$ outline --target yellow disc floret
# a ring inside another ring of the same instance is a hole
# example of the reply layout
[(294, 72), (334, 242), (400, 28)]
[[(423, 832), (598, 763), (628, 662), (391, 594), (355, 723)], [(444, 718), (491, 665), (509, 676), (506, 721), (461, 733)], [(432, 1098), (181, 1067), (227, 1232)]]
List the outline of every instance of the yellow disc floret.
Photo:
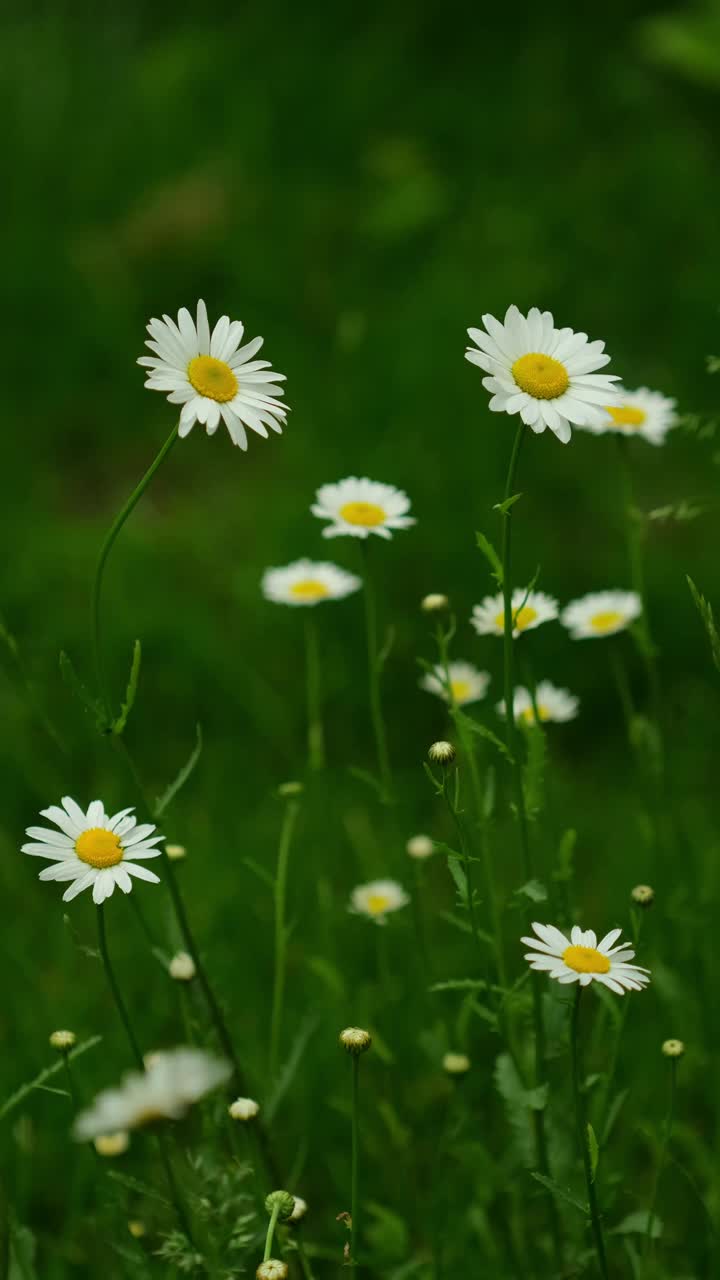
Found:
[(596, 949), (591, 947), (571, 945), (562, 953), (562, 959), (568, 967), (579, 973), (608, 973), (611, 967), (609, 958)]
[(75, 851), (79, 859), (90, 866), (99, 869), (104, 869), (115, 865), (123, 859), (123, 849), (118, 836), (104, 828), (92, 828), (81, 833), (75, 843)]
[(451, 694), (453, 699), (457, 702), (461, 702), (465, 700), (469, 697), (471, 692), (470, 683), (466, 680), (453, 680), (451, 683)]
[(238, 388), (237, 378), (232, 370), (225, 362), (208, 355), (199, 355), (190, 360), (187, 369), (188, 380), (199, 394), (220, 403), (231, 401), (236, 395)]
[[(529, 605), (525, 605), (516, 612), (513, 616), (514, 628), (520, 631), (525, 629), (536, 620), (538, 615), (536, 609)], [(504, 630), (504, 611), (498, 613), (495, 619), (495, 624), (500, 630)]]
[(378, 915), (383, 913), (387, 910), (390, 900), (385, 894), (369, 894), (367, 901), (367, 908), (371, 915)]
[(329, 590), (327, 586), (318, 580), (307, 579), (295, 583), (291, 585), (290, 590), (291, 594), (297, 598), (309, 601), (322, 599), (329, 595)]
[(383, 523), (386, 518), (386, 513), (383, 508), (376, 504), (358, 501), (352, 501), (342, 506), (339, 513), (342, 519), (351, 524), (369, 527), (374, 527)]
[(615, 426), (627, 426), (637, 428), (641, 427), (645, 423), (647, 415), (644, 410), (628, 405), (622, 406), (606, 406), (606, 410), (613, 420)]
[(597, 613), (591, 618), (590, 624), (595, 632), (604, 633), (615, 628), (624, 621), (623, 614), (617, 611), (610, 610)]
[(559, 361), (547, 355), (539, 353), (529, 353), (522, 356), (513, 363), (511, 372), (516, 383), (521, 390), (537, 399), (554, 399), (564, 394), (569, 385), (569, 377), (565, 366)]

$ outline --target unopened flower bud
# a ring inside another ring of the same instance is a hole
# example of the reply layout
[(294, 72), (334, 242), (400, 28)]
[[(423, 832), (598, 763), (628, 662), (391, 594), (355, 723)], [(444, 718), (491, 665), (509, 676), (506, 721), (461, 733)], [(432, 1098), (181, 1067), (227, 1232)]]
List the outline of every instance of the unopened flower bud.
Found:
[(165, 852), (168, 858), (173, 861), (181, 860), (185, 858), (187, 853), (185, 846), (178, 844), (167, 844), (165, 847)]
[(430, 593), (423, 598), (421, 602), (421, 610), (428, 613), (439, 612), (449, 609), (449, 600), (446, 595), (438, 593)]
[(76, 1036), (74, 1032), (67, 1030), (61, 1029), (53, 1032), (49, 1038), (49, 1042), (52, 1047), (60, 1052), (64, 1053), (73, 1048), (76, 1043)]
[(97, 1152), (100, 1156), (111, 1158), (119, 1156), (123, 1154), (128, 1150), (130, 1139), (128, 1132), (124, 1131), (117, 1131), (119, 1132), (99, 1136), (94, 1139), (94, 1145)]
[(357, 1056), (365, 1052), (371, 1047), (372, 1039), (369, 1033), (365, 1030), (354, 1027), (345, 1028), (340, 1034), (339, 1039), (341, 1045), (353, 1056)]
[(471, 1064), (470, 1059), (466, 1054), (454, 1052), (447, 1052), (442, 1059), (442, 1066), (444, 1071), (451, 1075), (461, 1075), (469, 1071)]
[(650, 885), (640, 884), (634, 887), (631, 892), (632, 901), (637, 905), (645, 909), (649, 908), (653, 904), (655, 896), (654, 890)]
[(177, 981), (188, 982), (192, 980), (196, 974), (196, 967), (191, 955), (185, 952), (178, 952), (172, 958), (170, 962), (169, 969), (170, 976)]
[(265, 1202), (265, 1209), (271, 1216), (277, 1209), (277, 1219), (281, 1222), (286, 1222), (291, 1218), (295, 1205), (294, 1197), (288, 1192), (284, 1190), (275, 1190), (267, 1195)]
[(246, 1122), (255, 1118), (258, 1114), (260, 1109), (259, 1105), (255, 1100), (250, 1098), (238, 1097), (229, 1105), (228, 1110), (230, 1117), (235, 1120)]
[(294, 1196), (294, 1206), (293, 1211), (289, 1220), (292, 1223), (298, 1222), (304, 1217), (307, 1212), (308, 1206), (306, 1201), (302, 1197)]
[(134, 1239), (140, 1239), (146, 1235), (147, 1229), (143, 1221), (137, 1220), (130, 1220), (128, 1223), (128, 1231)]
[(259, 1265), (256, 1271), (256, 1280), (285, 1280), (288, 1275), (288, 1267), (286, 1263), (281, 1260), (275, 1259), (269, 1259)]
[(423, 834), (417, 834), (409, 839), (406, 844), (406, 852), (411, 858), (418, 859), (425, 859), (432, 855), (434, 847), (432, 839), (428, 836)]
[(453, 763), (456, 757), (456, 752), (455, 748), (450, 742), (444, 741), (436, 741), (429, 747), (428, 756), (432, 762), (447, 766)]
[(666, 1057), (673, 1058), (679, 1058), (683, 1056), (685, 1052), (685, 1043), (678, 1039), (668, 1039), (662, 1043), (662, 1052)]
[(296, 797), (302, 794), (304, 789), (303, 784), (299, 781), (288, 781), (279, 785), (277, 789), (277, 794), (282, 798), (291, 798)]

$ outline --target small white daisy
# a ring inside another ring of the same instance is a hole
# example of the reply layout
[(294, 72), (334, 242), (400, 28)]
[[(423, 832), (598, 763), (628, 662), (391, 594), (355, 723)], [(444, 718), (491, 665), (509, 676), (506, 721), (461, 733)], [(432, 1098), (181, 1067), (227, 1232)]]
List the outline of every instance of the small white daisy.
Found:
[(311, 506), (312, 515), (332, 522), (323, 529), (323, 537), (333, 537), (345, 535), (366, 539), (371, 533), (390, 540), (393, 530), (407, 529), (416, 523), (415, 519), (409, 516), (410, 500), (404, 492), (390, 485), (364, 478), (349, 477), (336, 483), (323, 485), (317, 490), (315, 503)]
[(424, 674), (419, 683), (421, 688), (445, 700), (461, 706), (484, 698), (491, 678), (489, 673), (479, 670), (471, 664), (463, 661), (456, 661), (448, 663), (449, 691), (447, 685), (445, 668), (440, 664), (436, 664), (431, 671)]
[(223, 419), (234, 444), (247, 450), (246, 426), (267, 439), (268, 428), (281, 434), (288, 410), (278, 398), (285, 393), (279, 385), (286, 377), (272, 370), (268, 361), (253, 359), (262, 346), (263, 338), (255, 338), (241, 347), (244, 327), (240, 321), (231, 322), (228, 316), (221, 316), (211, 334), (205, 304), (201, 299), (197, 305), (197, 321), (185, 307), (179, 311), (176, 324), (168, 314), (161, 320), (153, 318), (147, 327), (151, 338), (145, 342), (155, 355), (141, 358), (137, 362), (149, 369), (145, 387), (167, 392), (168, 402), (182, 406), (178, 435), (183, 438), (188, 435), (196, 421), (204, 425), (211, 436)]
[(508, 307), (503, 324), (491, 315), (483, 315), (484, 329), (468, 328), (468, 336), (477, 345), (466, 350), (465, 357), (485, 371), (484, 387), (493, 394), (488, 407), (493, 411), (519, 415), (538, 434), (548, 428), (565, 444), (571, 439), (571, 425), (585, 426), (602, 419), (606, 406), (615, 403), (617, 396), (613, 386), (618, 376), (596, 373), (610, 361), (601, 341), (589, 342), (587, 334), (555, 328), (552, 314), (533, 307), (525, 318), (515, 305)]
[[(567, 690), (555, 686), (546, 679), (538, 683), (535, 692), (535, 700), (539, 721), (544, 722), (564, 723), (577, 717), (579, 706), (579, 699)], [(535, 723), (535, 716), (531, 694), (525, 687), (516, 687), (514, 694), (514, 717), (517, 722), (529, 725)], [(505, 700), (497, 705), (498, 714), (505, 717)]]
[[(535, 629), (543, 623), (557, 618), (559, 606), (557, 600), (543, 592), (517, 588), (512, 592), (511, 603), (513, 618), (513, 634), (516, 638), (524, 631)], [(474, 606), (472, 612), (471, 623), (478, 635), (495, 635), (502, 636), (504, 632), (504, 602), (502, 593), (485, 597), (481, 603)]]
[(131, 1130), (159, 1120), (177, 1119), (183, 1116), (190, 1106), (229, 1078), (232, 1070), (228, 1063), (201, 1049), (183, 1047), (154, 1053), (144, 1072), (129, 1072), (118, 1087), (101, 1092), (89, 1107), (76, 1118), (73, 1134), (78, 1141), (90, 1140), (122, 1130)]
[(629, 963), (634, 957), (635, 953), (628, 943), (621, 942), (615, 945), (622, 932), (620, 928), (613, 929), (598, 942), (595, 932), (591, 930), (584, 931), (574, 925), (568, 938), (556, 927), (534, 922), (532, 928), (538, 937), (522, 937), (521, 942), (534, 949), (524, 955), (533, 970), (544, 971), (563, 985), (579, 981), (583, 987), (596, 980), (618, 995), (623, 995), (626, 990), (640, 990), (650, 982), (649, 970)]
[(569, 631), (572, 639), (593, 638), (601, 638), (625, 630), (639, 617), (642, 611), (642, 602), (640, 597), (635, 591), (609, 590), (590, 594), (569, 603), (562, 611), (560, 621)]
[(399, 883), (388, 879), (380, 879), (353, 888), (349, 909), (352, 913), (366, 915), (382, 926), (386, 923), (386, 915), (402, 908), (410, 902), (410, 898)]
[(294, 606), (314, 606), (323, 601), (341, 599), (358, 590), (363, 585), (360, 578), (331, 563), (301, 559), (287, 566), (267, 569), (262, 578), (261, 588), (265, 598), (276, 603)]
[(21, 846), (23, 853), (48, 859), (53, 864), (40, 872), (40, 880), (71, 881), (63, 896), (63, 901), (69, 902), (84, 890), (92, 886), (94, 902), (99, 905), (112, 895), (116, 885), (126, 894), (132, 890), (132, 876), (153, 883), (159, 883), (159, 877), (140, 864), (144, 861), (161, 856), (162, 850), (156, 847), (165, 837), (153, 834), (157, 828), (150, 824), (138, 824), (131, 807), (108, 817), (101, 801), (93, 801), (85, 813), (73, 799), (67, 796), (62, 799), (62, 808), (53, 805), (40, 813), (58, 827), (58, 831), (42, 827), (30, 827), (25, 831), (32, 841)]
[(587, 424), (586, 429), (596, 434), (613, 433), (639, 437), (654, 445), (663, 445), (668, 433), (677, 423), (676, 400), (644, 387), (630, 392), (618, 386), (619, 403), (608, 405), (599, 421)]

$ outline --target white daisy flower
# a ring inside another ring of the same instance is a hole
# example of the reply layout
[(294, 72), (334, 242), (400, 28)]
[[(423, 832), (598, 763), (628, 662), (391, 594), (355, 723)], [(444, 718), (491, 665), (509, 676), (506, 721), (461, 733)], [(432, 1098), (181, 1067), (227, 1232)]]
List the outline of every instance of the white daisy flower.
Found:
[[(567, 690), (554, 686), (550, 681), (544, 680), (538, 683), (535, 692), (535, 700), (539, 721), (544, 722), (564, 723), (577, 717), (579, 706), (579, 699)], [(535, 724), (535, 715), (531, 693), (525, 687), (516, 687), (514, 694), (514, 717), (516, 721), (528, 725)], [(497, 704), (497, 712), (505, 718), (505, 700)]]
[(572, 639), (599, 638), (614, 634), (626, 629), (639, 617), (642, 611), (642, 600), (636, 592), (620, 590), (609, 590), (590, 594), (569, 603), (562, 611), (560, 622), (569, 630)]
[(126, 1074), (118, 1087), (101, 1092), (89, 1107), (76, 1118), (73, 1133), (78, 1141), (90, 1140), (122, 1130), (131, 1130), (159, 1120), (177, 1119), (183, 1116), (190, 1106), (229, 1078), (232, 1070), (228, 1063), (201, 1049), (183, 1047), (153, 1054), (151, 1062), (143, 1073), (137, 1071)]
[(182, 438), (188, 435), (196, 421), (204, 425), (208, 435), (213, 435), (222, 418), (235, 445), (247, 450), (246, 426), (267, 439), (268, 428), (281, 434), (288, 410), (278, 398), (285, 393), (279, 385), (286, 377), (272, 370), (268, 361), (253, 359), (262, 346), (263, 338), (255, 338), (241, 347), (244, 325), (223, 315), (210, 333), (205, 303), (201, 300), (197, 303), (197, 318), (195, 322), (186, 308), (180, 309), (176, 323), (166, 314), (161, 321), (153, 317), (147, 327), (150, 337), (145, 343), (155, 355), (141, 358), (137, 362), (149, 369), (145, 387), (167, 392), (168, 402), (182, 406), (178, 435)]
[(301, 559), (287, 566), (267, 569), (262, 577), (261, 588), (266, 599), (277, 603), (295, 606), (313, 606), (323, 601), (342, 599), (363, 586), (360, 578), (331, 563)]
[(489, 673), (479, 670), (471, 664), (463, 661), (449, 662), (447, 672), (450, 684), (450, 692), (447, 687), (445, 669), (441, 664), (437, 664), (421, 678), (419, 684), (422, 689), (440, 697), (447, 702), (451, 701), (461, 706), (484, 698), (491, 678)]
[(315, 503), (310, 507), (313, 515), (331, 522), (323, 531), (323, 537), (333, 537), (346, 535), (365, 539), (372, 533), (389, 540), (392, 536), (392, 530), (406, 529), (415, 524), (417, 520), (407, 514), (410, 508), (410, 500), (404, 492), (390, 485), (364, 478), (349, 477), (336, 483), (323, 485), (317, 490)]
[(355, 887), (352, 892), (349, 909), (352, 913), (366, 915), (382, 926), (386, 923), (386, 915), (402, 908), (410, 902), (409, 896), (398, 882), (387, 879), (381, 879)]
[(465, 357), (485, 371), (484, 387), (493, 394), (489, 406), (492, 411), (519, 414), (524, 422), (539, 434), (547, 427), (565, 444), (571, 439), (571, 425), (586, 426), (602, 420), (607, 405), (615, 403), (617, 396), (613, 386), (618, 376), (596, 373), (610, 361), (601, 341), (589, 342), (587, 334), (555, 328), (552, 314), (533, 307), (525, 318), (515, 306), (509, 306), (503, 324), (491, 315), (483, 315), (484, 329), (468, 328), (468, 336), (477, 345), (466, 350)]
[(165, 837), (153, 834), (157, 828), (150, 824), (138, 824), (131, 807), (108, 817), (100, 800), (93, 801), (85, 813), (73, 799), (67, 796), (62, 798), (62, 808), (53, 805), (40, 814), (59, 827), (58, 831), (42, 827), (30, 827), (25, 831), (32, 841), (21, 846), (21, 852), (48, 859), (53, 864), (40, 872), (39, 879), (71, 882), (62, 897), (66, 903), (92, 886), (94, 902), (99, 905), (111, 896), (117, 885), (126, 894), (132, 890), (132, 876), (153, 883), (159, 883), (159, 877), (142, 865), (143, 861), (161, 856), (162, 850), (156, 847)]
[[(516, 639), (522, 632), (536, 628), (543, 623), (557, 618), (559, 609), (557, 600), (543, 592), (517, 588), (512, 592), (511, 605), (513, 620), (513, 634)], [(502, 636), (504, 632), (504, 603), (502, 592), (492, 596), (485, 597), (481, 603), (474, 606), (472, 611), (471, 624), (479, 635), (495, 635)]]
[(523, 937), (520, 941), (534, 949), (524, 955), (533, 970), (544, 971), (563, 985), (579, 981), (583, 987), (596, 980), (618, 995), (623, 995), (626, 990), (640, 990), (650, 982), (649, 970), (629, 963), (634, 957), (635, 953), (628, 943), (622, 942), (615, 945), (622, 932), (620, 928), (613, 929), (598, 942), (595, 932), (574, 926), (568, 939), (557, 927), (534, 922), (532, 928), (538, 937)]
[(587, 425), (586, 429), (596, 434), (613, 433), (639, 437), (654, 445), (663, 445), (668, 433), (677, 423), (676, 400), (644, 387), (630, 392), (618, 386), (619, 403), (606, 406), (600, 421)]

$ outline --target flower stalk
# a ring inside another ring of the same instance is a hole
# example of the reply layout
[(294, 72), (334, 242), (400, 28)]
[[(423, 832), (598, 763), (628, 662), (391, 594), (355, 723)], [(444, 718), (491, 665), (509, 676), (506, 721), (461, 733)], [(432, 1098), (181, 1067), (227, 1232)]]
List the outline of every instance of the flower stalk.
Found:
[(579, 1031), (579, 1019), (583, 986), (577, 983), (571, 1021), (571, 1044), (572, 1068), (576, 1121), (578, 1139), (581, 1149), (591, 1223), (598, 1267), (602, 1280), (608, 1280), (608, 1273), (602, 1223), (597, 1200), (595, 1177), (589, 1146), (589, 1129), (583, 1088), (584, 1084), (584, 1076)]
[(381, 676), (386, 654), (378, 649), (376, 598), (370, 565), (370, 554), (367, 538), (361, 541), (363, 589), (365, 616), (370, 712), (375, 742), (382, 801), (387, 804), (392, 799), (392, 778), (381, 692)]
[(289, 796), (285, 804), (280, 834), (274, 889), (274, 972), (269, 1062), (270, 1079), (274, 1078), (278, 1069), (284, 997), (286, 978), (286, 958), (288, 933), (286, 919), (287, 877), (292, 840), (300, 807), (297, 797)]

